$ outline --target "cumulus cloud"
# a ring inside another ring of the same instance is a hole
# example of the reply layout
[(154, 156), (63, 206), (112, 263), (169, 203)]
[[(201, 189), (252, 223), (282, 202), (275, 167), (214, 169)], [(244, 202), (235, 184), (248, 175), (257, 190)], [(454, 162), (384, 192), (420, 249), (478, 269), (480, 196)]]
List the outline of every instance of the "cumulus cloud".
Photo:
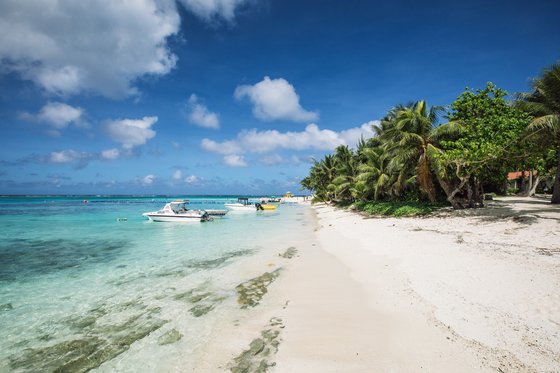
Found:
[(195, 175), (190, 175), (186, 177), (184, 181), (188, 184), (195, 184), (201, 181), (201, 178)]
[(176, 181), (181, 179), (182, 177), (182, 172), (181, 170), (178, 170), (174, 171), (174, 172), (172, 176), (173, 180), (177, 180)]
[(220, 126), (219, 122), (219, 118), (217, 114), (209, 111), (207, 107), (199, 102), (198, 97), (192, 93), (188, 101), (188, 105), (189, 111), (188, 118), (190, 122), (198, 126), (206, 128), (218, 129)]
[(132, 147), (145, 144), (148, 140), (154, 137), (157, 132), (150, 128), (157, 122), (158, 117), (154, 116), (149, 117), (144, 117), (141, 119), (129, 119), (111, 120), (106, 123), (105, 129), (108, 136), (113, 140), (122, 144), (125, 149), (131, 149)]
[(229, 155), (225, 155), (223, 158), (224, 164), (231, 167), (247, 167), (248, 165), (245, 160), (243, 155), (231, 154)]
[(200, 18), (207, 21), (213, 21), (217, 19), (223, 19), (227, 21), (232, 21), (235, 15), (235, 12), (238, 7), (248, 2), (247, 0), (179, 0), (185, 7)]
[[(0, 2), (0, 65), (4, 70), (18, 73), (22, 79), (31, 81), (49, 93), (64, 96), (86, 91), (113, 98), (120, 98), (139, 93), (134, 84), (139, 78), (147, 76), (162, 76), (168, 73), (176, 66), (177, 58), (168, 45), (169, 38), (179, 33), (181, 20), (175, 0), (145, 0), (123, 1), (99, 0), (36, 0), (32, 1), (4, 0)], [(213, 23), (220, 20), (233, 21), (237, 8), (250, 1), (246, 0), (177, 0), (188, 10), (203, 20)]]
[(73, 150), (62, 150), (64, 151), (54, 152), (50, 153), (50, 159), (49, 157), (50, 162), (55, 163), (69, 163), (74, 161), (85, 155), (85, 154), (77, 152)]
[(148, 0), (128, 1), (82, 0), (78, 2), (71, 0), (39, 0), (33, 1), (5, 0), (0, 3), (0, 61), (5, 69), (19, 73), (22, 78), (29, 80), (53, 94), (65, 95), (88, 91), (111, 97), (124, 97), (137, 92), (132, 82), (145, 75), (159, 76), (167, 74), (175, 66), (177, 58), (167, 47), (167, 38), (179, 32), (180, 18), (173, 0)]
[(250, 100), (253, 105), (253, 113), (255, 117), (263, 121), (286, 120), (301, 122), (318, 120), (318, 113), (304, 110), (300, 104), (299, 99), (294, 87), (289, 82), (282, 78), (276, 79), (271, 79), (266, 75), (263, 80), (253, 85), (246, 85), (238, 86), (235, 91), (234, 97), (239, 100), (246, 98)]
[(114, 160), (119, 158), (120, 154), (121, 154), (119, 150), (115, 148), (110, 149), (104, 150), (100, 152), (100, 158), (104, 160)]
[(148, 174), (150, 175), (147, 175), (143, 178), (141, 179), (141, 183), (146, 186), (151, 185), (155, 182), (156, 178), (156, 176), (152, 174)]
[(49, 102), (41, 108), (41, 110), (36, 114), (32, 114), (25, 112), (20, 115), (22, 119), (46, 124), (56, 131), (67, 128), (71, 124), (78, 127), (87, 126), (83, 120), (84, 109), (78, 107), (74, 107), (61, 102)]
[(373, 137), (374, 133), (371, 127), (375, 122), (371, 121), (358, 127), (352, 128), (338, 132), (326, 129), (321, 129), (315, 124), (309, 124), (304, 131), (296, 132), (280, 132), (276, 130), (271, 130), (259, 131), (255, 129), (245, 130), (239, 133), (235, 139), (218, 142), (208, 139), (203, 139), (200, 146), (207, 151), (225, 155), (249, 153), (265, 153), (274, 151), (280, 149), (303, 150), (307, 149), (328, 150), (332, 150), (340, 145), (344, 145), (355, 146), (362, 135), (365, 138)]

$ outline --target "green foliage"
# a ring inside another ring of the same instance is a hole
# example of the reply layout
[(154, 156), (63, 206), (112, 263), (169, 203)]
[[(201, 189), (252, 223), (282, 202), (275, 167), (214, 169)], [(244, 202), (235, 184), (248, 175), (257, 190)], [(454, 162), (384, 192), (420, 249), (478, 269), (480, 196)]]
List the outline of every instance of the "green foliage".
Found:
[[(448, 122), (440, 125), (438, 119), (441, 108), (428, 106), (424, 100), (392, 108), (380, 122), (372, 127), (377, 136), (370, 139), (360, 139), (355, 150), (345, 146), (338, 146), (334, 153), (314, 163), (307, 177), (300, 184), (315, 193), (314, 201), (334, 202), (347, 205), (353, 203), (361, 209), (374, 214), (399, 216), (408, 215), (421, 215), (433, 211), (438, 205), (433, 203), (444, 198), (455, 208), (476, 207), (484, 204), (485, 190), (504, 194), (506, 175), (511, 170), (538, 170), (539, 178), (556, 173), (558, 186), (554, 188), (560, 203), (560, 141), (560, 68), (556, 64), (534, 83), (534, 93), (521, 95), (514, 105), (505, 100), (508, 93), (489, 82), (484, 89), (464, 91), (450, 106), (447, 115)], [(427, 199), (433, 204), (424, 204)]]
[(421, 202), (387, 201), (376, 201), (374, 202), (364, 202), (356, 203), (355, 205), (357, 209), (372, 215), (391, 216), (397, 217), (422, 216), (430, 214), (444, 206), (443, 204), (436, 204)]
[(509, 195), (516, 195), (519, 191), (519, 189), (517, 188), (508, 188), (506, 192), (508, 196)]
[(482, 176), (486, 166), (495, 162), (503, 162), (505, 158), (510, 157), (517, 145), (521, 134), (530, 122), (530, 116), (507, 103), (504, 98), (508, 93), (488, 82), (486, 89), (473, 91), (467, 89), (451, 106), (450, 121), (461, 123), (461, 135), (451, 141), (441, 141), (444, 152), (440, 154), (441, 161), (447, 166), (460, 167), (461, 177)]

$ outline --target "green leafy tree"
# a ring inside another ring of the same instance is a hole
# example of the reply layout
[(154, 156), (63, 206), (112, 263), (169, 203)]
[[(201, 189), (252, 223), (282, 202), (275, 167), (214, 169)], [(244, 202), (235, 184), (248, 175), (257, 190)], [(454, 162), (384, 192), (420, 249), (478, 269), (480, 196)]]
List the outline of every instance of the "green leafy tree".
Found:
[(438, 179), (447, 196), (448, 201), (456, 208), (475, 207), (483, 204), (483, 192), (482, 188), (485, 172), (506, 159), (510, 158), (510, 153), (515, 150), (522, 132), (531, 119), (527, 114), (508, 104), (503, 98), (508, 94), (491, 83), (487, 83), (486, 89), (473, 91), (468, 89), (459, 96), (451, 106), (450, 122), (441, 126), (450, 126), (458, 128), (458, 136), (452, 140), (442, 141), (442, 151), (437, 152), (436, 162)]

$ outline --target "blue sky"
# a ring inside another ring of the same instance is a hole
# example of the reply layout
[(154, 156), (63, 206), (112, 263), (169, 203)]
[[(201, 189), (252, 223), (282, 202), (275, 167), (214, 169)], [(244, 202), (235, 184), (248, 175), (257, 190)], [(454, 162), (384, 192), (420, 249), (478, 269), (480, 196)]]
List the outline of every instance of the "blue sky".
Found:
[(413, 1), (171, 0), (110, 1), (106, 0), (38, 0), (32, 1), (4, 0), (0, 4), (0, 194), (276, 194), (299, 189), (299, 180), (306, 175), (313, 157), (319, 158), (340, 144), (354, 145), (359, 136), (371, 136), (370, 124), (397, 104), (425, 98), (432, 105), (449, 105), (466, 87), (482, 88), (488, 80), (511, 92), (527, 91), (530, 78), (560, 58), (560, 2), (549, 0), (529, 3), (517, 1)]

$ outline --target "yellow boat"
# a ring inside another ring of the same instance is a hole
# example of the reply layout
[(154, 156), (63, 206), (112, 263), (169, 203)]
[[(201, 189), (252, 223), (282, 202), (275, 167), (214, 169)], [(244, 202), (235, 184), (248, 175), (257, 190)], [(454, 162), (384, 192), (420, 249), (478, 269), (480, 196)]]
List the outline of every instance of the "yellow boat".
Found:
[(262, 204), (261, 206), (263, 210), (275, 210), (277, 207), (277, 205), (267, 204)]

